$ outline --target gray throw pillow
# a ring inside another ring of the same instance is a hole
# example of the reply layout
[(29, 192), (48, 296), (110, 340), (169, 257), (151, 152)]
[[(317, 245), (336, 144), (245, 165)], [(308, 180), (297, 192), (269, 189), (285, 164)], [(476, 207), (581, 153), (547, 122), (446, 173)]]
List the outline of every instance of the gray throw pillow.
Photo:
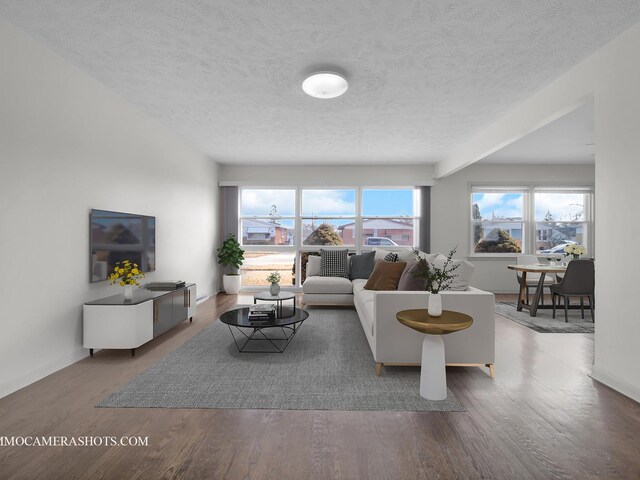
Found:
[(350, 272), (349, 277), (351, 280), (358, 279), (368, 279), (372, 273), (375, 263), (375, 251), (370, 252), (357, 255), (350, 256)]
[(348, 272), (348, 249), (340, 250), (330, 250), (320, 249), (321, 266), (320, 267), (320, 276), (340, 277), (347, 278), (349, 277)]
[(419, 270), (417, 260), (408, 262), (399, 281), (397, 291), (425, 291), (427, 283), (426, 279), (414, 276)]

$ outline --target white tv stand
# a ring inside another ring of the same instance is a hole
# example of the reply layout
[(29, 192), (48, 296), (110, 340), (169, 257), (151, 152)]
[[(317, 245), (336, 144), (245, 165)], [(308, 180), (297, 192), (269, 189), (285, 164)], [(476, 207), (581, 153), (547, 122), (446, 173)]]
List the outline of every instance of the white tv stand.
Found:
[(191, 322), (196, 310), (196, 284), (186, 284), (183, 288), (167, 291), (152, 291), (144, 289), (134, 289), (133, 300), (125, 300), (122, 294), (88, 302), (83, 305), (83, 346), (89, 350), (92, 357), (95, 349), (130, 349), (131, 355), (135, 356), (135, 349), (171, 329), (188, 318)]

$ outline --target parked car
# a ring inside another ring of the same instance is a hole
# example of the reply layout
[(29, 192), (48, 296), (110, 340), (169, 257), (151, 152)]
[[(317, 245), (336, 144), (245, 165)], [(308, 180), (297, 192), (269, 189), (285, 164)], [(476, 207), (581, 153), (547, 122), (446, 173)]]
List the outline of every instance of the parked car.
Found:
[(540, 253), (549, 254), (549, 253), (556, 254), (565, 254), (565, 247), (572, 244), (576, 244), (578, 242), (570, 241), (565, 242), (567, 243), (563, 243), (555, 246), (549, 249), (546, 249), (540, 250)]
[(365, 245), (382, 246), (397, 246), (398, 244), (390, 239), (385, 237), (368, 237), (367, 236)]

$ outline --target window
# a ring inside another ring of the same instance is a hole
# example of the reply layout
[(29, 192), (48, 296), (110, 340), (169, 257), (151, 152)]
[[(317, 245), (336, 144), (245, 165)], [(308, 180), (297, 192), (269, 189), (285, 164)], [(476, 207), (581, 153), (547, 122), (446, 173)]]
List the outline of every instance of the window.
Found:
[(240, 220), (239, 229), (240, 242), (245, 250), (245, 259), (241, 268), (243, 286), (270, 285), (266, 278), (269, 273), (277, 270), (281, 275), (281, 285), (292, 284), (292, 272), (295, 255), (296, 189), (256, 189), (242, 188), (240, 192)]
[(356, 220), (356, 189), (303, 189), (301, 193), (302, 207), (302, 244), (309, 246), (338, 245), (355, 245), (355, 237), (352, 230)]
[(363, 246), (383, 246), (387, 247), (402, 246), (415, 246), (417, 242), (417, 219), (418, 189), (363, 189), (362, 194), (362, 215), (361, 234)]
[(295, 231), (295, 190), (291, 189), (241, 189), (240, 219), (241, 244), (246, 246), (253, 245), (270, 245), (275, 246), (294, 245)]
[(485, 189), (479, 190), (473, 189), (471, 197), (472, 245), (472, 253), (476, 254), (521, 253), (525, 250), (525, 204), (526, 194), (523, 190), (511, 189)]
[(543, 254), (563, 254), (566, 244), (576, 243), (584, 245), (590, 250), (592, 223), (591, 212), (592, 192), (588, 187), (572, 188), (521, 187), (515, 188), (472, 187), (471, 198), (471, 254), (508, 254), (520, 253)]
[(244, 255), (245, 259), (241, 267), (242, 281), (242, 286), (267, 286), (271, 284), (265, 279), (272, 272), (279, 272), (281, 276), (280, 286), (295, 285), (294, 262), (296, 255), (295, 251), (285, 252), (264, 251), (264, 249), (258, 250), (246, 249)]
[(589, 192), (563, 192), (536, 190), (534, 194), (536, 230), (536, 242), (535, 249), (536, 253), (546, 253), (563, 254), (565, 245), (572, 243), (577, 243), (588, 247), (587, 234), (588, 227), (587, 214), (590, 209)]
[(343, 246), (354, 252), (379, 247), (390, 249), (400, 249), (417, 245), (419, 190), (412, 188), (298, 188), (273, 189), (261, 188), (240, 188), (239, 193), (239, 231), (240, 241), (245, 251), (245, 259), (242, 269), (244, 286), (267, 286), (266, 276), (273, 271), (279, 272), (282, 278), (281, 285), (296, 284), (296, 274), (299, 283), (302, 277), (302, 269), (296, 269), (307, 252), (317, 253), (322, 246)]

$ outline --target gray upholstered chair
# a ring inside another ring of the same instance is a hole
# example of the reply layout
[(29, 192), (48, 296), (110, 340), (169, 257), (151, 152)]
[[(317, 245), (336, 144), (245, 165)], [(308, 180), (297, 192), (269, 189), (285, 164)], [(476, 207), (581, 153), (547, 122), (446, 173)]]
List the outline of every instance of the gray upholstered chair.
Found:
[(568, 322), (568, 309), (570, 297), (580, 297), (580, 302), (582, 318), (584, 319), (584, 297), (589, 298), (589, 306), (591, 311), (592, 321), (595, 321), (594, 312), (594, 295), (595, 275), (594, 262), (591, 260), (573, 260), (569, 262), (567, 269), (561, 282), (550, 286), (552, 294), (553, 312), (553, 318), (555, 318), (556, 308), (556, 299), (563, 296), (565, 312), (565, 322)]

